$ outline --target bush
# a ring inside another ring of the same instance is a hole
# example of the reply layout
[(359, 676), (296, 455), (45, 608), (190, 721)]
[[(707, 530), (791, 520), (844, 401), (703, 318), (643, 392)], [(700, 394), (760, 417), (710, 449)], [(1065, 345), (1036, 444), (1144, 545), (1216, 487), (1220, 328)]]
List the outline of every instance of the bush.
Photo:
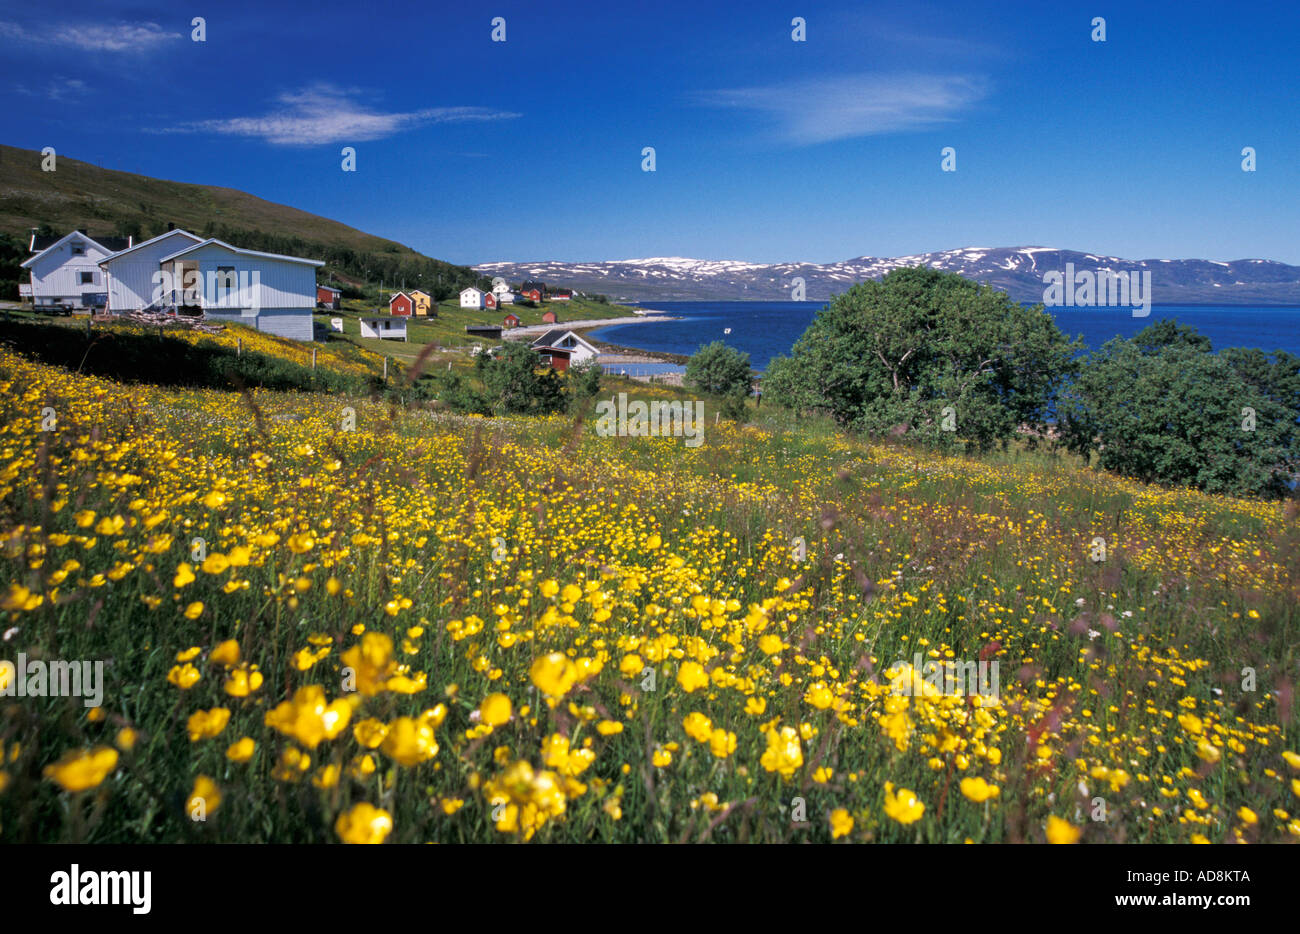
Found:
[(700, 348), (688, 361), (685, 373), (685, 382), (702, 392), (717, 395), (728, 395), (739, 393), (745, 398), (751, 393), (753, 377), (750, 367), (749, 355), (736, 350), (718, 340)]
[(1258, 350), (1230, 349), (1214, 354), (1208, 340), (1191, 328), (1161, 321), (1128, 340), (1114, 339), (1088, 358), (1079, 378), (1065, 395), (1061, 409), (1062, 434), (1068, 449), (1085, 456), (1097, 455), (1100, 467), (1146, 482), (1189, 485), (1212, 493), (1285, 497), (1300, 463), (1297, 421), (1300, 416), (1300, 358), (1280, 351), (1270, 356)]
[(960, 437), (969, 449), (985, 449), (1013, 437), (1020, 426), (1041, 427), (1046, 423), (1058, 390), (1075, 368), (1072, 356), (1082, 345), (1068, 342), (1041, 305), (1025, 309), (1006, 294), (942, 271), (916, 267), (895, 270), (878, 282), (858, 283), (823, 309), (786, 358), (776, 358), (769, 367), (764, 388), (773, 401), (791, 408), (825, 410), (841, 425), (883, 435), (901, 426), (910, 436), (943, 448), (953, 446)]
[[(493, 354), (483, 353), (476, 358), (476, 370), (483, 387), (482, 394), (473, 394), (462, 386), (460, 391), (463, 401), (485, 408), (492, 414), (517, 414), (540, 415), (563, 411), (568, 407), (565, 388), (557, 372), (549, 367), (544, 368), (538, 353), (519, 341), (505, 341)], [(444, 397), (449, 404), (454, 404), (452, 399)]]
[(592, 397), (600, 393), (602, 371), (600, 366), (594, 359), (585, 363), (570, 367), (567, 378), (570, 391), (574, 397), (575, 401)]

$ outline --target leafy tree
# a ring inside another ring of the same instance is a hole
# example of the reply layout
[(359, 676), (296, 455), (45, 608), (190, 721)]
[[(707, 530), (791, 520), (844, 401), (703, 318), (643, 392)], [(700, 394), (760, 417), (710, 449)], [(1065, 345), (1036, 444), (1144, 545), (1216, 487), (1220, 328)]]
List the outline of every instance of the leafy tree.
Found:
[(601, 367), (594, 359), (585, 363), (572, 366), (568, 371), (568, 383), (576, 398), (589, 398), (599, 394), (601, 385)]
[(939, 446), (951, 446), (961, 437), (970, 449), (983, 449), (1012, 438), (1020, 426), (1044, 426), (1061, 385), (1076, 368), (1072, 358), (1082, 344), (1069, 342), (1040, 304), (1026, 309), (1004, 293), (953, 274), (921, 267), (896, 269), (880, 281), (858, 283), (825, 307), (792, 349), (791, 357), (773, 360), (764, 381), (766, 394), (775, 402), (795, 409), (827, 411), (843, 426), (880, 434), (902, 425), (912, 436)]
[(29, 255), (27, 242), (7, 234), (0, 234), (0, 299), (18, 300), (18, 283), (30, 280), (28, 274), (21, 268), (21, 264)]
[(685, 373), (685, 382), (703, 392), (716, 395), (727, 395), (739, 393), (747, 397), (751, 390), (753, 377), (751, 372), (749, 355), (736, 350), (719, 341), (714, 341), (698, 350), (688, 361)]
[(1231, 349), (1213, 354), (1209, 341), (1190, 328), (1160, 322), (1128, 340), (1113, 339), (1088, 358), (1080, 376), (1065, 395), (1061, 409), (1062, 432), (1068, 448), (1087, 457), (1096, 452), (1100, 467), (1143, 481), (1193, 486), (1214, 493), (1284, 498), (1300, 463), (1297, 421), (1300, 416), (1300, 358), (1280, 351), (1271, 356), (1255, 350)]
[(527, 414), (538, 415), (564, 411), (567, 405), (564, 386), (557, 372), (549, 367), (543, 368), (539, 354), (523, 343), (516, 341), (505, 341), (494, 354), (482, 353), (476, 359), (477, 372), (484, 386), (484, 398), (494, 414)]

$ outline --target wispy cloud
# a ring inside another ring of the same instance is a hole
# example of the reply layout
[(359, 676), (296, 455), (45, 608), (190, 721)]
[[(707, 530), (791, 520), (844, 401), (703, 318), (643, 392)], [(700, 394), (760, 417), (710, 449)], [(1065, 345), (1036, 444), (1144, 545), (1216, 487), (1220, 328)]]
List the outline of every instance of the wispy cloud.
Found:
[(806, 80), (782, 85), (713, 91), (702, 94), (698, 100), (705, 105), (753, 111), (767, 117), (780, 139), (796, 145), (808, 145), (843, 139), (922, 129), (956, 120), (959, 114), (986, 96), (988, 81), (977, 76), (909, 74), (883, 75), (863, 74)]
[(415, 127), (436, 123), (477, 122), (516, 118), (520, 114), (479, 107), (442, 107), (403, 112), (381, 112), (359, 101), (360, 92), (324, 84), (318, 84), (297, 91), (281, 94), (276, 100), (278, 107), (263, 116), (221, 118), (188, 123), (156, 132), (208, 133), (261, 139), (273, 145), (302, 146), (381, 139)]
[(47, 80), (44, 84), (36, 87), (30, 87), (25, 84), (15, 85), (15, 91), (20, 94), (28, 96), (42, 97), (55, 101), (67, 100), (82, 95), (87, 89), (86, 83), (79, 79), (57, 76)]
[(52, 25), (30, 28), (14, 22), (0, 21), (0, 38), (35, 44), (73, 47), (87, 51), (110, 52), (139, 52), (153, 50), (165, 43), (184, 38), (180, 32), (170, 32), (153, 22), (114, 25), (95, 23), (71, 25)]

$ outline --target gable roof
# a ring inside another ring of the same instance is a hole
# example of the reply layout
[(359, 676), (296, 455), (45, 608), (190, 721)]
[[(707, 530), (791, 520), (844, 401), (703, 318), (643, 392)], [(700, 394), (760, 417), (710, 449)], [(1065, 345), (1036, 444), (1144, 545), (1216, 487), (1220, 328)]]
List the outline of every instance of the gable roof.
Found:
[(473, 291), (482, 294), (484, 291), (479, 289), (474, 286), (469, 286), (461, 290), (459, 294), (463, 296), (466, 292)]
[[(120, 251), (133, 245), (132, 238), (127, 236), (91, 236), (85, 229), (77, 229), (69, 233), (78, 233), (94, 242), (111, 253)], [(40, 253), (63, 240), (68, 235), (38, 235), (33, 233), (30, 239), (30, 253)]]
[(59, 247), (73, 238), (83, 239), (95, 245), (109, 254), (115, 253), (117, 248), (104, 241), (120, 241), (124, 246), (127, 242), (127, 238), (107, 238), (97, 239), (79, 230), (74, 230), (60, 237), (49, 237), (39, 238), (39, 242), (46, 242), (45, 246), (37, 248), (38, 239), (34, 235), (32, 243), (34, 254), (20, 264), (20, 268), (26, 268), (40, 259), (48, 252)]
[(421, 295), (427, 298), (431, 298), (431, 295), (423, 290), (417, 289), (409, 293), (410, 296), (413, 297), (417, 295)]
[(199, 249), (211, 246), (215, 246), (237, 254), (275, 260), (320, 266), (324, 266), (325, 262), (298, 257), (255, 251), (237, 247), (215, 238), (209, 238), (160, 259), (160, 262), (168, 262)]
[(341, 294), (341, 289), (325, 285), (318, 284), (317, 287), (320, 290), (324, 290), (332, 292)]
[(412, 297), (403, 291), (400, 291), (393, 294), (390, 298), (389, 303), (390, 305), (400, 297), (406, 298), (409, 301)]
[(544, 333), (531, 343), (532, 348), (553, 347), (559, 349), (569, 349), (561, 347), (561, 342), (571, 336), (575, 342), (584, 346), (594, 353), (599, 354), (599, 350), (573, 331), (566, 329), (551, 329)]
[(203, 239), (181, 228), (176, 228), (117, 252), (99, 262), (101, 266), (120, 257), (165, 239), (179, 235), (183, 236), (197, 244)]

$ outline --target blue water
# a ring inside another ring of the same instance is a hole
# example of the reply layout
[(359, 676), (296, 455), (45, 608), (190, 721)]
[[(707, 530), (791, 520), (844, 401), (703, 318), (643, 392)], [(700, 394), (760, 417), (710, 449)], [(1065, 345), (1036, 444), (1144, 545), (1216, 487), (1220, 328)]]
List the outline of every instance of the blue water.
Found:
[[(645, 307), (663, 310), (680, 321), (615, 325), (594, 331), (592, 336), (607, 342), (640, 349), (690, 355), (702, 345), (718, 339), (750, 355), (752, 366), (761, 372), (777, 354), (786, 354), (824, 305), (817, 302), (692, 302), (648, 302)], [(1048, 308), (1067, 337), (1082, 336), (1088, 349), (1096, 349), (1115, 336), (1130, 337), (1154, 322), (1168, 318), (1192, 326), (1210, 339), (1215, 350), (1230, 346), (1289, 351), (1300, 356), (1300, 306), (1220, 306), (1154, 305), (1146, 318), (1134, 318), (1129, 308)]]

